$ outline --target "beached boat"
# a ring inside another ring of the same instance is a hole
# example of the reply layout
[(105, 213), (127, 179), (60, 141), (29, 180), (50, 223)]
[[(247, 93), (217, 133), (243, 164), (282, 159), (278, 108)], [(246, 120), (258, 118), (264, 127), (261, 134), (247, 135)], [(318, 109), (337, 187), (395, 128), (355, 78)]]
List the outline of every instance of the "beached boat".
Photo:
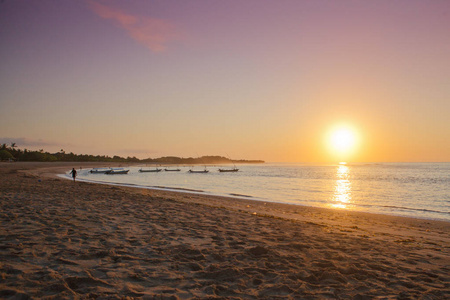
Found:
[(197, 171), (193, 170), (189, 170), (189, 173), (207, 173), (210, 171), (208, 170), (204, 169), (206, 170)]
[(170, 169), (166, 168), (164, 169), (165, 171), (176, 172), (180, 171), (182, 170), (178, 168), (176, 169)]
[(163, 170), (161, 169), (157, 169), (159, 168), (153, 169), (141, 169), (143, 168), (139, 169), (139, 172), (159, 172)]
[(126, 174), (130, 171), (122, 168), (118, 168), (120, 169), (111, 169), (104, 173), (109, 175), (118, 174)]
[(89, 172), (93, 174), (104, 174), (110, 170), (110, 168), (94, 168), (89, 171)]
[(236, 168), (232, 168), (234, 169), (219, 169), (219, 172), (237, 172), (240, 170)]

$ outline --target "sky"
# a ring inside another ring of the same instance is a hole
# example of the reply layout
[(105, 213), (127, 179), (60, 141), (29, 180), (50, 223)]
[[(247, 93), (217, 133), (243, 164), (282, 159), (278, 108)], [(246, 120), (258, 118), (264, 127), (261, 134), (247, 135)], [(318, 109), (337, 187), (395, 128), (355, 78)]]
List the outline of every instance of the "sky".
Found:
[[(0, 143), (16, 143), (19, 148), (56, 152), (61, 149), (79, 154), (134, 156), (140, 158), (170, 156), (190, 157), (218, 155), (239, 159), (260, 159), (270, 162), (293, 162), (316, 163), (341, 161), (360, 162), (450, 162), (450, 1), (381, 0), (375, 1), (228, 0), (110, 1), (2, 0), (0, 7)], [(329, 145), (330, 132), (341, 126), (349, 127), (354, 136), (353, 148), (342, 154)]]

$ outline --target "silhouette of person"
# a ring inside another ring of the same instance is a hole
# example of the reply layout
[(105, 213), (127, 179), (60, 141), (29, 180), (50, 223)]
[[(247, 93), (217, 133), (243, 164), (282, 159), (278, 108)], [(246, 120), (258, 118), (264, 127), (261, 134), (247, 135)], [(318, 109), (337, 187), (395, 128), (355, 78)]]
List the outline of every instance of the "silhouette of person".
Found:
[(71, 172), (69, 174), (73, 175), (72, 176), (74, 181), (75, 181), (77, 174), (77, 172), (74, 167)]

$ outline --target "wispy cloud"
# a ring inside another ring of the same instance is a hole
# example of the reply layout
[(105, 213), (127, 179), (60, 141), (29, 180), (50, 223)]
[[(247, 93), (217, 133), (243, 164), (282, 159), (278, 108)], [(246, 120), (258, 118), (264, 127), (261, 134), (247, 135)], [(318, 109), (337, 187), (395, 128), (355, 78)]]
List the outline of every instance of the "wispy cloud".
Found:
[(41, 139), (36, 140), (25, 138), (16, 138), (4, 137), (0, 137), (0, 144), (5, 144), (10, 145), (13, 143), (15, 143), (17, 147), (21, 148), (28, 147), (46, 147), (52, 146), (50, 147), (59, 146), (61, 145), (53, 142), (45, 141)]
[(165, 50), (168, 42), (179, 38), (179, 34), (176, 30), (175, 26), (169, 22), (161, 19), (132, 15), (121, 10), (107, 5), (92, 1), (88, 1), (88, 3), (93, 12), (102, 18), (111, 20), (120, 27), (126, 30), (131, 37), (138, 42), (144, 45), (152, 51), (155, 52), (161, 52)]

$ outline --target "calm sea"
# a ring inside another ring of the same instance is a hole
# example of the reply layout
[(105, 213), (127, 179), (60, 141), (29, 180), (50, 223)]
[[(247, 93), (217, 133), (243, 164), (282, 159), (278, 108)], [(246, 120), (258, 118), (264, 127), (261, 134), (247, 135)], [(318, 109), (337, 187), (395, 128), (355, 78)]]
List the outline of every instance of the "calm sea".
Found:
[[(248, 198), (257, 200), (358, 211), (450, 221), (450, 163), (379, 163), (373, 164), (324, 165), (280, 164), (238, 165), (239, 173), (220, 173), (217, 166), (208, 166), (209, 173), (203, 174), (188, 173), (190, 167), (180, 167), (180, 172), (140, 173), (138, 167), (130, 167), (127, 175), (90, 174), (88, 169), (79, 171), (79, 179), (154, 188), (177, 190), (189, 190), (199, 193)], [(193, 170), (201, 170), (204, 168), (197, 166)]]

